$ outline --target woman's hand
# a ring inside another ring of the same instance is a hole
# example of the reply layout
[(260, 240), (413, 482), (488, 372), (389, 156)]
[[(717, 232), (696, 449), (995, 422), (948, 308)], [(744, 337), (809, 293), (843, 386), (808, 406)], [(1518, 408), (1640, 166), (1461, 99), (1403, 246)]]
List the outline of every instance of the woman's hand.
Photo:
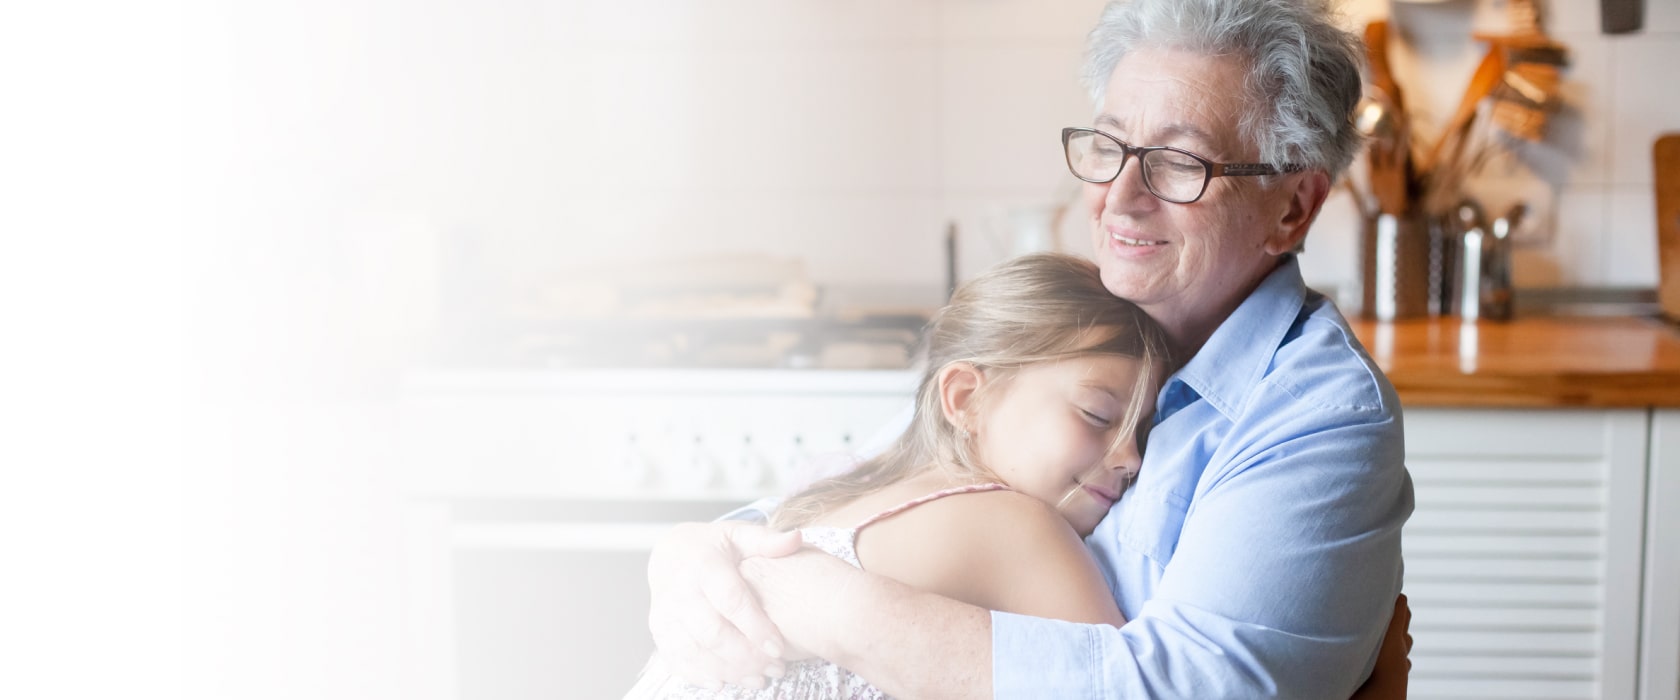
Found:
[(744, 580), (738, 567), (747, 556), (780, 557), (798, 550), (801, 541), (797, 532), (778, 533), (762, 526), (741, 522), (727, 521), (711, 523), (686, 523), (677, 526), (656, 545), (649, 558), (648, 577), (651, 594), (649, 626), (655, 644), (672, 674), (691, 683), (714, 688), (725, 681), (753, 688), (763, 687), (763, 676), (780, 677), (784, 640)]
[(822, 656), (814, 650), (832, 647), (843, 624), (834, 616), (848, 609), (840, 599), (840, 592), (850, 590), (850, 576), (862, 576), (864, 572), (838, 558), (813, 547), (806, 547), (794, 554), (777, 558), (755, 557), (746, 559), (740, 567), (741, 573), (757, 595), (757, 599), (782, 635), (784, 646), (781, 659), (792, 661)]

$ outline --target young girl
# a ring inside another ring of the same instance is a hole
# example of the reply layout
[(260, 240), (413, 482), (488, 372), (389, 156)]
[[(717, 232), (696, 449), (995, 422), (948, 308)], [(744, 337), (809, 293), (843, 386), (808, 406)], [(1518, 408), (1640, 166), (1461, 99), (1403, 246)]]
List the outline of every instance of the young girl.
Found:
[[(848, 473), (815, 483), (786, 500), (770, 518), (773, 528), (801, 530), (805, 542), (857, 566), (919, 588), (986, 608), (1072, 621), (1123, 624), (1105, 580), (1082, 543), (1138, 472), (1144, 433), (1166, 368), (1164, 336), (1136, 306), (1107, 292), (1093, 263), (1063, 255), (1033, 255), (1009, 261), (964, 285), (930, 322), (924, 339), (926, 370), (919, 387), (912, 424), (891, 448)], [(675, 698), (879, 698), (883, 694), (849, 671), (821, 660), (795, 662), (765, 689), (728, 686), (715, 690), (683, 685), (657, 670), (657, 659), (629, 696)]]

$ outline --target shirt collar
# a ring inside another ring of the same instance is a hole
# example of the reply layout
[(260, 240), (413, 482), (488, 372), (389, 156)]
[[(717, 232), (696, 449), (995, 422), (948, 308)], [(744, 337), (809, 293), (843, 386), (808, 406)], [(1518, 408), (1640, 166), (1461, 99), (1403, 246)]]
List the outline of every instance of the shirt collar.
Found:
[[(1174, 379), (1188, 386), (1228, 418), (1234, 419), (1246, 402), (1248, 392), (1257, 385), (1285, 337), (1294, 325), (1305, 300), (1306, 289), (1295, 255), (1288, 255), (1216, 330), (1195, 356), (1174, 375)], [(1164, 391), (1163, 397), (1176, 393)]]

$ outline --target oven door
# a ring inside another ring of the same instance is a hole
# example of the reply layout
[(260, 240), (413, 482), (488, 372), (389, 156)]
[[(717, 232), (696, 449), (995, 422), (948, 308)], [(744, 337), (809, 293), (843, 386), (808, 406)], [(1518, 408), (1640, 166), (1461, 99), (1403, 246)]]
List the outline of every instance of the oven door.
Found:
[(660, 502), (472, 499), (436, 504), (429, 508), (434, 536), (424, 556), (433, 575), (426, 600), (435, 648), (428, 666), (435, 688), (453, 688), (442, 697), (500, 700), (622, 697), (653, 650), (646, 624), (648, 610), (647, 561), (651, 545), (675, 522), (710, 519), (742, 505), (735, 501), (666, 501)]
[(713, 520), (764, 495), (786, 492), (811, 475), (811, 464), (836, 464), (822, 457), (872, 449), (870, 443), (904, 419), (916, 378), (909, 372), (719, 371), (711, 372), (455, 372), (413, 377), (404, 388), (404, 446), (413, 525), (414, 647), (429, 699), (621, 698), (653, 650), (647, 627), (646, 561), (651, 547), (675, 522)]

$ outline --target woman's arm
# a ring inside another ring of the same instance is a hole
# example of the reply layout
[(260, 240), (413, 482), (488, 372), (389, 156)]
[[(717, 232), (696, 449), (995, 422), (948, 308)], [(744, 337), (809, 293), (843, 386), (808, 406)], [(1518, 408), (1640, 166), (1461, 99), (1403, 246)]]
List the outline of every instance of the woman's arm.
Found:
[(893, 696), (987, 698), (991, 695), (991, 609), (1079, 622), (1119, 625), (1124, 621), (1104, 580), (1080, 539), (1055, 511), (1037, 500), (1014, 492), (988, 492), (940, 499), (876, 524), (859, 535), (858, 550), (866, 572), (812, 551), (781, 559), (749, 559), (742, 568), (770, 616), (790, 642), (852, 670)]
[(910, 587), (887, 577), (867, 573), (822, 552), (808, 550), (783, 558), (748, 558), (741, 570), (758, 594), (764, 609), (780, 628), (788, 642), (858, 673), (891, 696), (927, 698), (989, 698), (992, 694), (991, 618), (989, 610)]
[(648, 624), (654, 640), (668, 667), (676, 675), (691, 683), (712, 686), (728, 681), (754, 687), (762, 684), (762, 674), (780, 675), (783, 639), (759, 605), (737, 567), (745, 556), (781, 557), (798, 549), (800, 540), (797, 533), (778, 533), (762, 526), (733, 521), (679, 524), (654, 547), (647, 570), (652, 597)]

